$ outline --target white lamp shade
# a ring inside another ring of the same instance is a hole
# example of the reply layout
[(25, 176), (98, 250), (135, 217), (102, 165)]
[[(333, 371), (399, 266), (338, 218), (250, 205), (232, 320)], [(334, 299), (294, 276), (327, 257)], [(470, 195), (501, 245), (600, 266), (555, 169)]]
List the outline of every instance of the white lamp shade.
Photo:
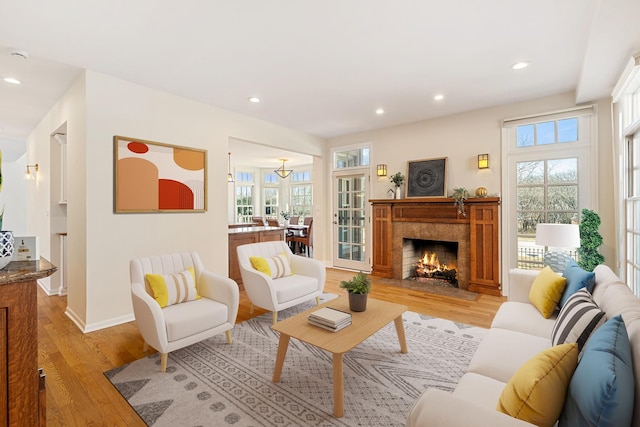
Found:
[(538, 223), (536, 230), (536, 245), (551, 247), (576, 248), (580, 247), (579, 225), (575, 224)]

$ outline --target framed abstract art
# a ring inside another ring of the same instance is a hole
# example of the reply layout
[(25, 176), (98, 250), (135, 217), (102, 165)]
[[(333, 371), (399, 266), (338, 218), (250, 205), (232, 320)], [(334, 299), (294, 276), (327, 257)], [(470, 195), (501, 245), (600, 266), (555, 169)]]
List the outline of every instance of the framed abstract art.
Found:
[(411, 161), (408, 161), (407, 182), (406, 188), (407, 193), (407, 197), (446, 197), (446, 176), (447, 157), (439, 158)]
[(207, 212), (207, 168), (207, 150), (198, 149), (114, 135), (114, 212), (119, 213), (171, 212)]

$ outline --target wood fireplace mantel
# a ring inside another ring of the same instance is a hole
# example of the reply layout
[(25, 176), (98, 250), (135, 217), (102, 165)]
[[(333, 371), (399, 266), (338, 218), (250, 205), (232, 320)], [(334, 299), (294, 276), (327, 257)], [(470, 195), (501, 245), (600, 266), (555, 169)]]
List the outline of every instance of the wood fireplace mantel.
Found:
[(402, 279), (402, 237), (437, 239), (448, 241), (457, 241), (459, 245), (459, 284), (460, 288), (492, 295), (501, 296), (499, 257), (499, 213), (500, 197), (470, 198), (465, 200), (465, 215), (459, 214), (452, 198), (439, 197), (430, 198), (376, 199), (370, 200), (372, 207), (373, 229), (373, 264), (372, 275), (382, 277)]

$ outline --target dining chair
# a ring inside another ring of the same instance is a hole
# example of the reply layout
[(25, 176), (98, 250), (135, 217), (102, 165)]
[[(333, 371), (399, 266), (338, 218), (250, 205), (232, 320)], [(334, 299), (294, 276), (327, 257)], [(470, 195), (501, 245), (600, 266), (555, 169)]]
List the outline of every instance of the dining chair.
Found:
[(303, 220), (303, 225), (307, 225), (308, 226), (313, 221), (313, 217), (306, 216)]
[(292, 225), (298, 225), (299, 223), (299, 216), (292, 216), (290, 219), (289, 223)]
[(267, 220), (267, 224), (268, 226), (272, 226), (279, 227), (280, 225), (277, 219), (272, 218), (268, 218)]
[(265, 221), (263, 217), (261, 216), (253, 216), (252, 219), (253, 224), (259, 226), (263, 226), (265, 225)]
[(311, 219), (306, 230), (303, 230), (303, 234), (299, 235), (293, 236), (292, 240), (294, 244), (298, 242), (301, 246), (301, 252), (303, 249), (308, 257), (312, 257), (313, 237), (312, 229), (313, 223), (313, 219)]

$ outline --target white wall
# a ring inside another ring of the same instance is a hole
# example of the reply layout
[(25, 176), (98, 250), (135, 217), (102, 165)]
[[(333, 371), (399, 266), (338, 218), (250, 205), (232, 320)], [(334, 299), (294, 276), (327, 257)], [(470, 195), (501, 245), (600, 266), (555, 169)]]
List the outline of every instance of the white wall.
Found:
[[(29, 139), (29, 148), (40, 157), (48, 157), (48, 148), (39, 140), (66, 121), (69, 166), (68, 181), (68, 254), (69, 258), (68, 313), (82, 330), (89, 331), (130, 320), (132, 316), (129, 274), (129, 260), (135, 257), (176, 251), (198, 251), (208, 269), (226, 275), (228, 271), (227, 232), (227, 209), (228, 185), (226, 180), (228, 143), (229, 137), (255, 141), (316, 156), (322, 156), (324, 140), (227, 111), (87, 70), (41, 123)], [(204, 213), (127, 214), (113, 214), (113, 135), (119, 135), (203, 149), (208, 149), (208, 211)], [(49, 197), (44, 182), (34, 193), (30, 218), (44, 235), (51, 232), (41, 219), (43, 210), (38, 200)], [(71, 115), (66, 112), (77, 110), (83, 114)], [(74, 128), (83, 130), (74, 135)], [(320, 183), (320, 194), (325, 193)]]
[(26, 156), (23, 156), (13, 162), (2, 160), (2, 176), (3, 180), (2, 189), (0, 193), (0, 210), (4, 204), (4, 212), (2, 228), (4, 230), (13, 231), (14, 236), (27, 236), (27, 218), (26, 214), (27, 208), (27, 185), (32, 182), (24, 179), (26, 168)]
[[(371, 198), (387, 199), (387, 190), (393, 186), (388, 177), (380, 179), (376, 175), (376, 164), (386, 163), (389, 177), (399, 171), (407, 175), (407, 161), (443, 157), (448, 157), (448, 172), (447, 195), (456, 187), (466, 187), (472, 195), (478, 187), (486, 187), (490, 195), (501, 192), (501, 124), (504, 119), (533, 115), (574, 107), (574, 93), (565, 94), (447, 116), (439, 118), (332, 138), (328, 140), (325, 156), (329, 156), (332, 148), (364, 143), (371, 143), (371, 172), (372, 179)], [(598, 162), (599, 192), (597, 205), (592, 208), (599, 213), (602, 219), (601, 233), (604, 239), (604, 244), (601, 250), (610, 266), (615, 266), (615, 239), (613, 215), (613, 170), (610, 106), (609, 100), (598, 101), (598, 123), (599, 153)], [(477, 154), (488, 153), (490, 157), (490, 168), (486, 170), (477, 170)], [(327, 174), (332, 165), (328, 161)]]

